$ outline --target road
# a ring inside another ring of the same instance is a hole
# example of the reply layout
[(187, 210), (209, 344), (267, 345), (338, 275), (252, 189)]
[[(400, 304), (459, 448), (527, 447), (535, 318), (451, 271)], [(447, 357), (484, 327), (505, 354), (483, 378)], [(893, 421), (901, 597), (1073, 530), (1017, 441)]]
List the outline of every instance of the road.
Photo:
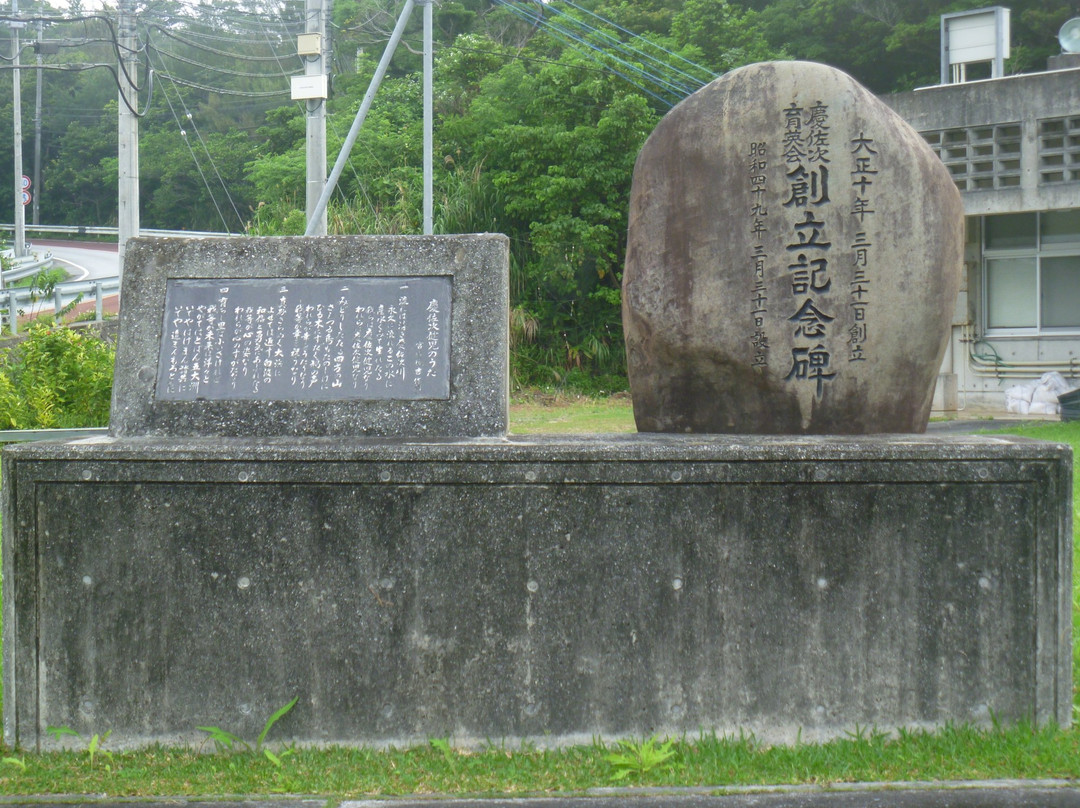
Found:
[(69, 271), (69, 279), (75, 281), (117, 277), (119, 273), (118, 248), (115, 243), (100, 243), (33, 239), (33, 251), (52, 251), (54, 264)]

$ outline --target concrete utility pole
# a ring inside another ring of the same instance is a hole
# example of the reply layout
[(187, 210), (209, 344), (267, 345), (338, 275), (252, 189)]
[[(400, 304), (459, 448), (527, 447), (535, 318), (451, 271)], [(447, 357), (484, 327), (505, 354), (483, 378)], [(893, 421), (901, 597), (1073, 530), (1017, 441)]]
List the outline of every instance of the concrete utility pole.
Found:
[[(327, 215), (325, 206), (319, 211), (318, 204), (327, 178), (326, 135), (326, 110), (327, 98), (307, 99), (306, 138), (307, 167), (306, 172), (306, 211), (308, 219), (307, 233), (322, 236), (327, 234)], [(328, 72), (328, 44), (326, 19), (328, 15), (322, 0), (306, 0), (306, 34), (318, 36), (318, 55), (305, 55), (305, 76), (325, 76)]]
[[(316, 214), (325, 214), (326, 207), (358, 136), (363, 123), (370, 109), (379, 86), (389, 66), (390, 61), (403, 34), (406, 25), (415, 5), (415, 0), (405, 0), (404, 6), (363, 99), (329, 176), (316, 205)], [(305, 235), (314, 235), (312, 218), (309, 216)]]
[[(432, 219), (432, 136), (431, 71), (432, 31), (431, 0), (405, 0), (394, 30), (388, 42), (336, 160), (315, 207), (316, 214), (325, 214), (326, 207), (356, 141), (383, 78), (413, 10), (416, 5), (425, 5), (424, 20), (425, 24), (424, 69), (425, 74), (424, 169), (424, 233), (429, 234), (433, 232)], [(309, 205), (309, 217), (305, 235), (316, 235)]]
[(429, 235), (433, 234), (433, 48), (433, 17), (432, 0), (417, 0), (423, 6), (423, 234)]
[[(14, 20), (10, 23), (12, 43), (13, 65), (13, 117), (14, 139), (14, 226), (15, 230), (13, 251), (14, 257), (19, 258), (25, 256), (25, 209), (23, 203), (23, 183), (21, 92), (20, 61), (20, 44), (19, 31), (25, 24), (21, 22)], [(12, 0), (12, 15), (17, 17), (19, 12), (17, 0)]]
[(138, 104), (138, 92), (135, 84), (138, 72), (137, 41), (134, 16), (131, 10), (132, 0), (118, 0), (118, 15), (119, 67), (118, 73), (119, 91), (118, 138), (119, 178), (118, 191), (119, 195), (118, 214), (119, 257), (120, 275), (122, 276), (127, 240), (139, 235), (139, 180), (138, 119), (135, 112)]
[(40, 19), (38, 20), (37, 43), (35, 47), (37, 51), (36, 61), (37, 67), (35, 95), (34, 136), (34, 159), (32, 192), (32, 222), (35, 226), (39, 224), (39, 202), (41, 190), (41, 171), (42, 105), (43, 62), (42, 45), (44, 22)]

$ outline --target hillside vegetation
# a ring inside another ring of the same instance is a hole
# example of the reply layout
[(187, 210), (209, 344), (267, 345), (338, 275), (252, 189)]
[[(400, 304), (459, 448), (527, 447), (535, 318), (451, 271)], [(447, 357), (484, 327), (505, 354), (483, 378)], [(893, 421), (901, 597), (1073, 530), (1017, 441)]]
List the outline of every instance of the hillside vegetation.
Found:
[[(625, 386), (619, 299), (630, 179), (637, 150), (664, 113), (688, 93), (736, 66), (768, 59), (811, 59), (843, 68), (879, 94), (936, 82), (940, 13), (984, 6), (985, 0), (578, 0), (442, 0), (435, 5), (435, 232), (503, 232), (512, 240), (513, 374), (519, 384), (611, 391)], [(295, 43), (306, 17), (302, 0), (217, 0), (212, 4), (153, 0), (136, 4), (139, 72), (141, 224), (145, 228), (214, 230), (257, 235), (299, 234), (304, 228), (305, 107), (289, 99), (289, 75), (303, 71)], [(36, 82), (42, 84), (40, 221), (50, 224), (108, 225), (117, 223), (117, 55), (115, 11), (89, 12), (76, 3), (31, 11), (23, 36), (22, 106), (27, 125), (34, 118)], [(332, 233), (417, 233), (422, 228), (421, 15), (416, 13), (345, 168), (328, 216)], [(332, 5), (331, 96), (327, 102), (330, 163), (335, 159), (400, 11), (402, 0), (335, 0)], [(1055, 31), (1074, 11), (1069, 0), (1014, 0), (1011, 72), (1042, 69), (1056, 47)], [(11, 82), (0, 94), (0, 130), (12, 131)], [(35, 127), (25, 125), (25, 172), (31, 172)], [(39, 72), (30, 45), (39, 38), (55, 45), (41, 55)], [(0, 218), (12, 221), (12, 194), (0, 195)], [(0, 165), (12, 165), (11, 138), (0, 140)]]

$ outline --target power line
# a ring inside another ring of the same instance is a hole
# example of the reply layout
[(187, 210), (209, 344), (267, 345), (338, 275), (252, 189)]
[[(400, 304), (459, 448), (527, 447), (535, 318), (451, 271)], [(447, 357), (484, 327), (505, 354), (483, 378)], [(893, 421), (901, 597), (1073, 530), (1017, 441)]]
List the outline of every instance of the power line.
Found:
[(252, 98), (266, 98), (287, 96), (291, 94), (291, 88), (274, 91), (245, 91), (233, 90), (207, 85), (169, 75), (168, 80), (174, 84), (188, 87), (209, 93), (223, 95)]
[[(591, 60), (601, 64), (611, 73), (618, 76), (661, 103), (671, 107), (674, 103), (668, 98), (659, 94), (644, 84), (592, 55), (590, 52), (606, 53), (600, 49), (560, 27), (539, 17), (539, 24), (548, 30), (549, 34), (562, 42), (567, 47)], [(507, 0), (494, 0), (497, 4), (505, 7), (516, 15), (528, 21), (533, 21), (537, 19)], [(580, 43), (581, 47), (575, 44)]]
[[(716, 77), (710, 70), (689, 60), (682, 56), (617, 24), (587, 9), (575, 4), (572, 0), (560, 0), (565, 4), (598, 20), (605, 25), (610, 26), (628, 35), (635, 40), (639, 40), (677, 60), (678, 60), (708, 76), (708, 81)], [(684, 72), (665, 62), (659, 62), (665, 66), (675, 70), (693, 81), (698, 82), (700, 78)], [(550, 7), (558, 13), (566, 13)], [(655, 58), (641, 52), (651, 59)], [(601, 31), (595, 28), (593, 30)]]
[[(251, 62), (279, 62), (282, 56), (273, 50), (270, 56), (259, 56), (248, 54), (239, 54), (234, 51), (228, 51), (201, 44), (188, 38), (193, 35), (187, 32), (187, 36), (182, 36), (162, 26), (156, 24), (148, 27), (159, 32), (164, 36), (196, 49), (219, 56), (229, 57)], [(241, 40), (243, 44), (259, 45), (266, 44), (265, 40)], [(215, 41), (222, 39), (234, 43), (238, 41), (234, 38), (222, 38), (214, 37)], [(291, 55), (296, 56), (295, 49), (293, 49)], [(269, 43), (272, 49), (274, 44)], [(282, 45), (288, 44), (282, 41)]]
[[(177, 61), (212, 72), (239, 77), (254, 78), (277, 78), (277, 74), (264, 72), (260, 73), (234, 70), (204, 63), (154, 46), (160, 62), (162, 56), (166, 56)], [(300, 74), (303, 69), (287, 74), (288, 76)]]
[[(210, 162), (212, 168), (227, 197), (241, 227), (243, 226), (243, 220), (207, 146), (195, 122), (194, 117), (186, 105), (181, 94), (174, 84), (174, 90), (189, 122)], [(226, 232), (232, 232), (217, 202), (216, 197), (209, 184), (187, 136), (186, 132), (167, 93), (163, 93), (179, 129), (182, 138), (187, 146), (206, 189), (225, 228)], [(158, 60), (167, 78), (171, 78), (167, 68), (161, 61), (158, 54)]]
[[(655, 99), (669, 107), (704, 84), (702, 80), (635, 47), (626, 45), (606, 31), (591, 25), (547, 3), (536, 9), (531, 5), (528, 10), (508, 0), (493, 0), (498, 5), (505, 8), (520, 18), (543, 28), (567, 47), (604, 66), (605, 70), (622, 78)], [(596, 37), (615, 46), (617, 50), (631, 57), (644, 57), (650, 69), (617, 56), (607, 48), (590, 41), (588, 37)], [(658, 45), (631, 34), (636, 39), (684, 61), (712, 77), (708, 70), (672, 53)], [(571, 27), (560, 24), (543, 16), (548, 9), (559, 19), (567, 21)], [(575, 26), (584, 31), (584, 37), (573, 30)], [(614, 26), (599, 15), (592, 14), (599, 19)], [(689, 85), (682, 79), (690, 79)]]

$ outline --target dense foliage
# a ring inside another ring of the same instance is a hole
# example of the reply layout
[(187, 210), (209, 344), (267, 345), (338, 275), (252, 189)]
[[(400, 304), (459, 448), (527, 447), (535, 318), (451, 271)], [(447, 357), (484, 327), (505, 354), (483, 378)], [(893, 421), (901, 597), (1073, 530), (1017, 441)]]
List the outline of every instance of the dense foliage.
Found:
[(93, 332), (41, 323), (30, 326), (25, 338), (16, 345), (0, 350), (0, 429), (68, 428), (106, 426), (108, 422), (115, 350)]
[[(724, 71), (759, 60), (797, 58), (826, 62), (846, 70), (876, 92), (887, 93), (937, 81), (939, 14), (988, 5), (982, 0), (462, 0), (439, 0), (436, 5), (436, 232), (503, 232), (512, 239), (513, 370), (518, 382), (618, 386), (623, 367), (619, 295), (630, 181), (636, 152), (657, 121), (677, 99)], [(302, 233), (304, 228), (305, 108), (288, 100), (287, 73), (301, 68), (293, 43), (305, 17), (302, 0), (198, 3), (152, 0), (139, 5), (140, 65), (140, 86), (141, 213), (143, 227), (204, 229), (267, 235)], [(64, 44), (57, 55), (43, 56), (42, 187), (38, 189), (42, 223), (96, 225), (116, 223), (116, 83), (108, 69), (50, 69), (116, 62), (110, 13), (77, 19), (78, 2), (41, 35)], [(422, 228), (420, 14), (415, 14), (364, 126), (329, 212), (331, 232), (412, 233)], [(328, 105), (329, 160), (335, 159), (401, 6), (400, 0), (334, 0), (332, 92)], [(1013, 71), (1038, 70), (1057, 49), (1055, 31), (1075, 10), (1070, 0), (1013, 0)], [(24, 50), (23, 118), (31, 120), (37, 72)], [(11, 94), (0, 100), (0, 130), (11, 125)], [(11, 220), (12, 194), (0, 195), (0, 217)], [(11, 145), (0, 140), (0, 165), (11, 165)], [(32, 127), (26, 126), (26, 156), (33, 153)], [(24, 42), (35, 39), (32, 22), (23, 32)]]

